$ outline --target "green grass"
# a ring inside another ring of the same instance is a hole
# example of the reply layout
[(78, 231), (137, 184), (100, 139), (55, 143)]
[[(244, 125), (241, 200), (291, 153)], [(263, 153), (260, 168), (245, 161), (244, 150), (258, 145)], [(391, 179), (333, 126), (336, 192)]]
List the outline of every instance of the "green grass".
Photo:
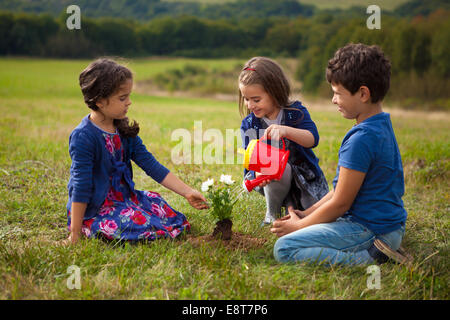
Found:
[[(301, 264), (279, 264), (273, 259), (272, 250), (276, 238), (267, 230), (258, 226), (264, 215), (264, 199), (255, 193), (237, 203), (233, 216), (233, 231), (268, 240), (262, 247), (246, 250), (232, 250), (221, 244), (195, 245), (185, 239), (156, 241), (150, 244), (128, 245), (112, 245), (96, 240), (87, 240), (74, 247), (59, 247), (52, 243), (67, 237), (65, 210), (70, 163), (68, 152), (68, 135), (88, 111), (84, 104), (77, 84), (78, 74), (89, 61), (23, 59), (0, 58), (0, 218), (0, 299), (395, 299), (449, 299), (448, 233), (449, 227), (449, 179), (450, 137), (448, 113), (426, 113), (392, 110), (392, 119), (404, 163), (406, 183), (405, 205), (409, 215), (403, 244), (415, 259), (410, 267), (387, 264), (381, 266), (381, 290), (367, 289), (366, 267), (326, 267)], [(219, 178), (220, 173), (232, 174), (234, 179), (240, 181), (241, 165), (174, 165), (171, 161), (171, 151), (176, 142), (170, 140), (171, 133), (179, 127), (194, 131), (194, 120), (203, 120), (203, 129), (220, 128), (224, 134), (226, 128), (238, 128), (240, 121), (236, 103), (204, 98), (155, 97), (137, 93), (132, 96), (133, 103), (128, 116), (140, 122), (142, 139), (157, 158), (186, 182), (197, 188), (209, 177)], [(319, 129), (322, 141), (315, 150), (329, 183), (334, 176), (340, 142), (353, 123), (341, 117), (328, 101), (319, 103), (306, 99), (306, 104)], [(158, 191), (176, 208), (185, 213), (192, 225), (191, 236), (211, 235), (215, 221), (207, 212), (193, 210), (182, 197), (165, 190), (135, 166), (135, 179), (137, 189)], [(129, 62), (138, 79), (145, 79), (163, 70), (189, 63), (210, 64), (232, 69), (235, 60), (142, 59)], [(77, 264), (81, 272), (81, 290), (68, 290), (66, 283), (68, 278), (67, 267)]]

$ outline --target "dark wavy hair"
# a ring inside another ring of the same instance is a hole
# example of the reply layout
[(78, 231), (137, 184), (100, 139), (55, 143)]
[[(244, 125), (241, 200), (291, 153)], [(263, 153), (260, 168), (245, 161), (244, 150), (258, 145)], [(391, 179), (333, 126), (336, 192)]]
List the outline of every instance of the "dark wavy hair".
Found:
[[(107, 99), (118, 90), (120, 86), (128, 80), (133, 79), (133, 73), (126, 67), (119, 64), (113, 60), (108, 58), (100, 58), (89, 64), (79, 75), (79, 83), (86, 105), (91, 109), (95, 111), (100, 110), (96, 104), (99, 99)], [(135, 137), (139, 131), (139, 126), (137, 122), (130, 123), (128, 117), (121, 119), (115, 119), (114, 124), (119, 132), (119, 134), (125, 137)]]
[(326, 78), (329, 83), (333, 83), (340, 84), (353, 94), (357, 92), (361, 86), (368, 86), (371, 96), (371, 102), (375, 103), (383, 100), (389, 89), (390, 83), (391, 67), (391, 63), (385, 56), (381, 48), (375, 45), (369, 46), (361, 43), (355, 44), (351, 43), (337, 50), (333, 58), (328, 61), (328, 65), (326, 71)]

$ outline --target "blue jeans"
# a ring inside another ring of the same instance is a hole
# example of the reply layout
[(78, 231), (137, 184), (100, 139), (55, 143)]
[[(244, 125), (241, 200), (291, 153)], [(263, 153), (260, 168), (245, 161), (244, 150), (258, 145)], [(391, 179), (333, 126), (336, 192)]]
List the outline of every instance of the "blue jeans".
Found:
[(373, 243), (376, 237), (386, 243), (391, 249), (396, 250), (400, 247), (404, 232), (404, 226), (396, 230), (389, 233), (375, 236), (374, 233), (362, 225), (352, 221), (347, 217), (342, 217), (331, 223), (324, 223), (310, 226), (280, 237), (275, 244), (274, 249), (274, 253), (275, 259), (281, 262), (303, 262), (301, 261), (331, 264), (343, 264), (348, 265), (369, 264), (374, 263), (373, 258), (369, 254), (367, 250)]

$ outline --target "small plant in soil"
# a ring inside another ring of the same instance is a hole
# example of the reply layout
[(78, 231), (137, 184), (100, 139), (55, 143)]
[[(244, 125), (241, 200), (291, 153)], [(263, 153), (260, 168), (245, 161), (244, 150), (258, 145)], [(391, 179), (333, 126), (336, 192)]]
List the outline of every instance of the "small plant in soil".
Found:
[(231, 187), (234, 183), (230, 175), (224, 175), (222, 174), (220, 178), (219, 184), (215, 184), (214, 179), (209, 179), (202, 183), (201, 191), (207, 192), (207, 198), (209, 199), (210, 213), (216, 218), (216, 226), (213, 232), (213, 237), (222, 239), (223, 240), (230, 240), (232, 236), (232, 215), (233, 207), (239, 197), (234, 195), (239, 190), (239, 186), (232, 189)]

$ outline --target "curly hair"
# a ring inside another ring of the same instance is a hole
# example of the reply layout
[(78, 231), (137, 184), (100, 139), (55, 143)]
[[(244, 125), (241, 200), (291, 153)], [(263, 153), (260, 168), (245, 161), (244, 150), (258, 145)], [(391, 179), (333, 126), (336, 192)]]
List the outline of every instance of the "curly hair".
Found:
[(337, 50), (333, 58), (328, 61), (328, 65), (326, 71), (326, 78), (329, 83), (341, 84), (344, 87), (352, 94), (356, 93), (361, 86), (365, 86), (369, 88), (371, 96), (371, 102), (375, 103), (383, 100), (389, 89), (391, 72), (391, 64), (388, 58), (384, 54), (380, 47), (375, 45), (369, 46), (361, 43), (355, 44), (351, 43)]
[[(86, 104), (91, 110), (98, 111), (99, 109), (96, 103), (100, 99), (107, 99), (118, 90), (120, 86), (128, 80), (133, 79), (133, 74), (129, 69), (108, 58), (100, 58), (89, 64), (79, 75), (79, 84)], [(137, 122), (130, 124), (128, 118), (121, 119), (115, 119), (114, 124), (117, 128), (120, 134), (125, 137), (135, 137), (139, 131), (139, 126)]]

